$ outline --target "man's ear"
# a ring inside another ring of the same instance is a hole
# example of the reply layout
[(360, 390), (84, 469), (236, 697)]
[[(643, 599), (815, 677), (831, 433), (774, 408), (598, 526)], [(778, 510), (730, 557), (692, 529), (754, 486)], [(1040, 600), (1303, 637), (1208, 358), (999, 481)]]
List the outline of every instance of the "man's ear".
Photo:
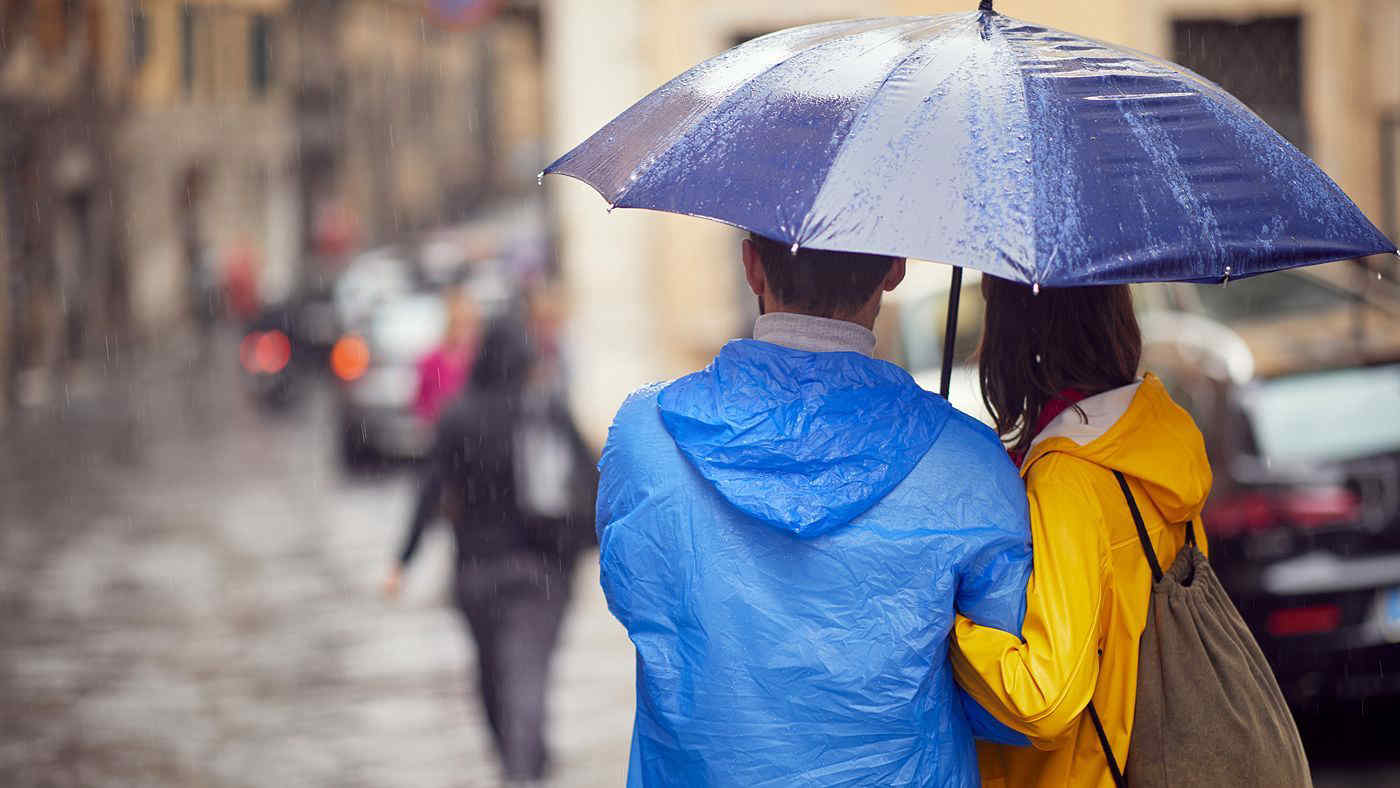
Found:
[(888, 292), (892, 291), (904, 280), (906, 273), (906, 258), (897, 258), (891, 266), (883, 281), (882, 285), (883, 291)]
[(766, 291), (766, 276), (758, 249), (751, 239), (745, 238), (742, 243), (742, 259), (745, 272), (745, 278), (753, 293), (761, 299)]

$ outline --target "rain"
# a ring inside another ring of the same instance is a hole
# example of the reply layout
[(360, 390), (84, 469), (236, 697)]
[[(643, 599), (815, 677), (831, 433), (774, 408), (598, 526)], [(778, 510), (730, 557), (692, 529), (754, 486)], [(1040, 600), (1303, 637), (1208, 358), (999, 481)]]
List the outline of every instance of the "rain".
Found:
[[(1172, 3), (937, 0), (694, 0), (0, 0), (0, 607), (6, 614), (0, 641), (0, 774), (9, 786), (605, 786), (642, 783), (636, 753), (660, 739), (641, 713), (656, 707), (655, 640), (626, 595), (667, 585), (622, 539), (605, 449), (618, 410), (713, 369), (771, 313), (743, 264), (750, 231), (798, 261), (836, 252), (909, 259), (902, 281), (876, 301), (873, 356), (985, 426), (998, 422), (983, 388), (991, 276), (1022, 283), (1035, 300), (1083, 285), (1129, 285), (1142, 348), (1137, 374), (1152, 375), (1201, 432), (1212, 482), (1199, 519), (1213, 569), (1269, 663), (1318, 786), (1400, 785), (1400, 762), (1388, 734), (1400, 720), (1400, 254), (1400, 0)], [(700, 483), (744, 458), (700, 441), (712, 453), (676, 467)], [(1028, 363), (1049, 368), (1079, 349), (1029, 344)], [(671, 723), (704, 705), (678, 694)], [(739, 636), (767, 637), (776, 608)], [(840, 748), (809, 741), (813, 762)], [(752, 436), (789, 416), (747, 423)], [(667, 592), (701, 593), (693, 576)], [(720, 573), (719, 555), (693, 564)]]

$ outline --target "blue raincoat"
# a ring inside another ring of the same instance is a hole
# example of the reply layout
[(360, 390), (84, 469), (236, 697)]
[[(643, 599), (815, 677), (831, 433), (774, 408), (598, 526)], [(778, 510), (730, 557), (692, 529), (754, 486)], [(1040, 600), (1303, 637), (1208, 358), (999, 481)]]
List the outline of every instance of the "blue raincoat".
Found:
[(730, 342), (708, 368), (667, 385), (641, 389), (620, 408), (603, 454), (598, 507), (602, 583), (611, 610), (627, 629), (637, 652), (637, 702), (628, 785), (636, 786), (975, 786), (979, 782), (969, 716), (986, 716), (955, 687), (946, 646), (955, 610), (987, 625), (1019, 633), (1030, 561), (1026, 495), (1015, 470), (993, 432), (919, 387), (902, 368), (855, 353), (811, 353), (751, 340)]

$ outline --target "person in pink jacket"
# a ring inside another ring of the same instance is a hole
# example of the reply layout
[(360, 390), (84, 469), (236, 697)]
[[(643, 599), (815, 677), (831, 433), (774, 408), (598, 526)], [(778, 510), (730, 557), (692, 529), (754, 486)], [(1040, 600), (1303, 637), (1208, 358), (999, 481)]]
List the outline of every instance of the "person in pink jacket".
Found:
[(445, 404), (449, 402), (462, 390), (469, 379), (478, 349), (480, 334), (480, 316), (474, 304), (468, 297), (459, 293), (449, 299), (448, 324), (442, 344), (418, 362), (419, 384), (414, 406), (415, 413), (428, 424), (435, 424)]

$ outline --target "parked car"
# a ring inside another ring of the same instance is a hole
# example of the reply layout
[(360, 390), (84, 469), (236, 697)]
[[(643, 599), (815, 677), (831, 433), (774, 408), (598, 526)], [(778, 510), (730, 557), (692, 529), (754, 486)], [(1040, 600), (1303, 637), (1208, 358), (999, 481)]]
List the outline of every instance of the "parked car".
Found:
[(1210, 438), (1218, 444), (1217, 484), (1203, 517), (1211, 539), (1212, 564), (1237, 603), (1293, 703), (1400, 695), (1400, 363), (1292, 374), (1251, 382), (1228, 392), (1223, 425)]
[(330, 365), (340, 383), (338, 417), (341, 457), (347, 468), (359, 468), (379, 458), (416, 458), (425, 454), (431, 439), (431, 426), (418, 417), (413, 408), (418, 388), (418, 362), (441, 343), (447, 322), (447, 308), (439, 292), (422, 291), (385, 301), (361, 321), (361, 328), (344, 334), (331, 350)]
[[(359, 468), (380, 459), (418, 459), (430, 448), (432, 428), (414, 409), (419, 387), (419, 362), (442, 343), (448, 322), (447, 288), (430, 287), (396, 295), (385, 295), (336, 341), (329, 354), (328, 365), (338, 380), (338, 437), (341, 457), (347, 468)], [(450, 284), (473, 301), (484, 324), (510, 307), (514, 294), (507, 281), (484, 265), (470, 273), (466, 282)]]

